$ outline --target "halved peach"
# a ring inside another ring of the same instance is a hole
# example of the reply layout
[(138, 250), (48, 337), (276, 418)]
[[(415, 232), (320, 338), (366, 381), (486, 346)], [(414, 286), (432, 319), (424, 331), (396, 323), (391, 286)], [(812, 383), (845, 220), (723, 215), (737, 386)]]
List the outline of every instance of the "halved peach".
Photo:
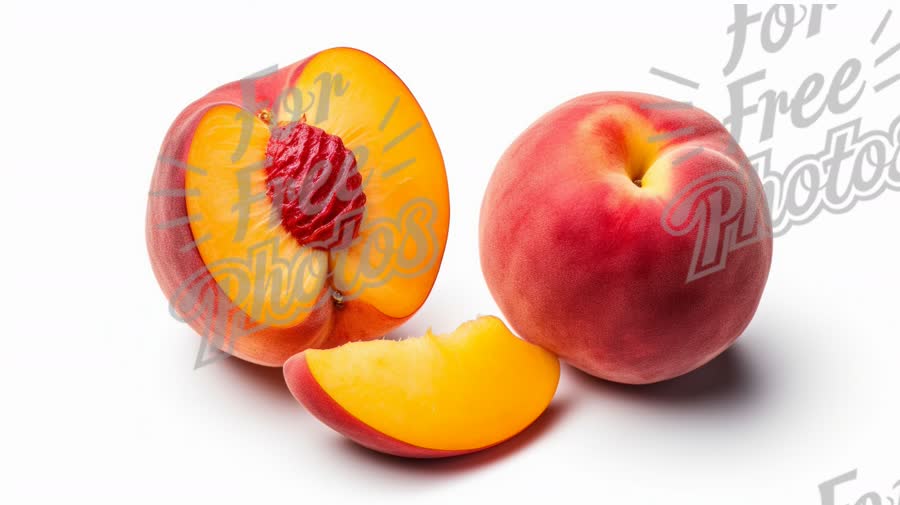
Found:
[(356, 49), (335, 47), (270, 74), (225, 85), (187, 107), (175, 121), (164, 140), (151, 187), (147, 218), (147, 241), (154, 272), (175, 313), (216, 346), (247, 361), (279, 367), (289, 357), (309, 347), (325, 347), (382, 336), (415, 313), (429, 294), (439, 269), (447, 237), (449, 214), (447, 181), (440, 149), (422, 110), (404, 83), (377, 58)]
[(560, 370), (558, 360), (554, 355), (513, 335), (498, 318), (486, 316), (466, 323), (448, 335), (434, 335), (429, 331), (425, 336), (401, 341), (380, 340), (347, 344), (328, 350), (307, 350), (288, 360), (284, 367), (285, 378), (292, 395), (316, 417), (335, 430), (362, 445), (378, 451), (406, 457), (431, 458), (457, 455), (481, 450), (509, 439), (530, 425), (549, 405), (557, 387)]

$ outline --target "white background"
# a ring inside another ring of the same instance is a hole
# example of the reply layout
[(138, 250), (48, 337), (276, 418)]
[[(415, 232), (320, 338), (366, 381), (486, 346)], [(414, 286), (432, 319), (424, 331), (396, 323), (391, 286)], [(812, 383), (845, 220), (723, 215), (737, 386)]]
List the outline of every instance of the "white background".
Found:
[[(3, 129), (3, 362), (0, 368), (0, 502), (173, 503), (295, 503), (386, 502), (515, 503), (521, 498), (565, 503), (818, 504), (818, 483), (858, 467), (858, 481), (840, 487), (838, 504), (852, 503), (866, 491), (897, 497), (894, 482), (900, 479), (898, 299), (900, 194), (890, 191), (841, 215), (825, 214), (777, 239), (770, 281), (755, 320), (735, 348), (696, 373), (658, 386), (626, 387), (603, 383), (566, 367), (552, 408), (521, 436), (496, 448), (468, 457), (428, 462), (400, 460), (361, 449), (320, 424), (289, 396), (278, 371), (229, 360), (193, 371), (198, 336), (172, 319), (151, 272), (144, 242), (144, 215), (149, 181), (162, 136), (181, 108), (213, 88), (274, 64), (286, 65), (324, 48), (350, 44), (377, 55), (403, 77), (426, 111), (443, 149), (453, 198), (450, 239), (437, 285), (421, 311), (392, 336), (451, 330), (468, 318), (497, 311), (480, 275), (477, 244), (478, 207), (493, 166), (506, 146), (541, 113), (578, 94), (603, 90), (636, 90), (692, 101), (721, 118), (729, 113), (725, 82), (765, 66), (770, 79), (752, 89), (751, 99), (767, 87), (793, 89), (812, 71), (831, 75), (847, 57), (861, 58), (868, 86), (900, 71), (900, 56), (872, 70), (873, 59), (900, 40), (900, 14), (895, 14), (877, 47), (868, 41), (890, 4), (847, 4), (825, 13), (822, 35), (804, 41), (803, 30), (776, 56), (762, 52), (755, 24), (740, 68), (727, 79), (721, 73), (731, 49), (731, 6), (724, 4), (605, 2), (494, 6), (487, 2), (411, 3), (365, 2), (157, 2), (17, 2), (2, 15)], [(753, 125), (743, 142), (747, 152), (775, 146), (782, 163), (823, 148), (826, 128), (860, 115), (869, 129), (886, 128), (899, 110), (900, 85), (878, 95), (868, 93), (857, 108), (840, 118), (827, 113), (815, 127), (799, 131), (780, 118), (774, 142), (757, 146)], [(698, 92), (649, 74), (652, 65), (703, 83)]]

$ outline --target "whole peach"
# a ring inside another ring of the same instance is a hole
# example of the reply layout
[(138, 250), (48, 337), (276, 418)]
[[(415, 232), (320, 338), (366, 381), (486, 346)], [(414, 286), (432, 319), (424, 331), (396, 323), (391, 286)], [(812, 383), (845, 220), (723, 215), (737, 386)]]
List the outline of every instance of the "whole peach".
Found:
[(501, 158), (490, 181), (482, 204), (479, 230), (481, 266), (490, 290), (509, 323), (522, 337), (549, 350), (591, 375), (622, 383), (643, 384), (669, 379), (697, 369), (727, 349), (745, 330), (758, 307), (769, 272), (772, 254), (771, 225), (761, 184), (746, 157), (723, 126), (709, 114), (685, 104), (650, 95), (630, 93), (596, 93), (575, 98), (541, 117), (514, 141)]

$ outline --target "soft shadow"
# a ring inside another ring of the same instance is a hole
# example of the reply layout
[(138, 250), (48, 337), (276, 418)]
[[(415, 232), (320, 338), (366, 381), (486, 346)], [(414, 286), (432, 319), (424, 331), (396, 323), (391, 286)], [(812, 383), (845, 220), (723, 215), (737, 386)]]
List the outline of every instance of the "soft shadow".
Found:
[(404, 474), (425, 476), (436, 475), (451, 475), (470, 471), (508, 457), (533, 443), (556, 425), (570, 408), (570, 403), (567, 399), (555, 400), (540, 417), (524, 430), (512, 438), (494, 447), (470, 454), (440, 459), (411, 459), (379, 453), (359, 445), (343, 437), (337, 441), (338, 450), (348, 457), (370, 464), (372, 468), (381, 470), (388, 469), (398, 471)]
[(435, 289), (429, 296), (424, 305), (408, 320), (399, 326), (386, 333), (382, 338), (389, 340), (402, 340), (412, 337), (419, 337), (425, 335), (428, 330), (432, 329), (437, 333), (449, 332), (459, 326), (460, 320), (442, 308), (450, 304), (456, 303), (453, 299), (449, 299), (444, 290)]
[(406, 322), (398, 327), (390, 331), (382, 337), (384, 339), (398, 341), (413, 337), (418, 337), (424, 335), (429, 330), (430, 326), (423, 322), (423, 318), (419, 317)]
[(233, 357), (227, 357), (220, 362), (210, 365), (222, 367), (224, 372), (235, 377), (242, 383), (247, 384), (256, 391), (276, 400), (294, 402), (293, 397), (287, 387), (281, 367), (269, 367), (258, 365)]
[(408, 338), (420, 337), (426, 334), (430, 330), (440, 333), (442, 328), (446, 328), (448, 332), (457, 326), (455, 321), (450, 324), (445, 319), (447, 315), (437, 314), (426, 308), (424, 308), (418, 312), (409, 320), (385, 334), (382, 338), (386, 340), (404, 340)]
[(626, 397), (630, 400), (644, 401), (667, 406), (704, 406), (713, 407), (717, 406), (756, 403), (764, 393), (760, 375), (756, 373), (754, 364), (743, 346), (735, 345), (709, 363), (694, 371), (677, 378), (649, 385), (630, 385), (620, 384), (596, 378), (567, 365), (568, 375), (578, 388), (608, 394)]

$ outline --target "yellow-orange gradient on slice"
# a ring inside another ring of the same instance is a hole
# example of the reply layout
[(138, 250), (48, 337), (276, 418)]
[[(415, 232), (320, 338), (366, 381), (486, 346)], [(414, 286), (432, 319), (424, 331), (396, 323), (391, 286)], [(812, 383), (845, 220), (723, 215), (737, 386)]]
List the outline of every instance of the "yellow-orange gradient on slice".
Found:
[(448, 335), (435, 335), (429, 332), (424, 336), (400, 341), (381, 340), (353, 343), (327, 350), (308, 350), (290, 359), (284, 369), (286, 381), (294, 396), (324, 423), (361, 444), (379, 451), (411, 457), (439, 457), (466, 453), (492, 446), (515, 435), (532, 423), (548, 406), (555, 392), (559, 377), (559, 362), (553, 354), (515, 337), (498, 318), (487, 316), (465, 323)]

